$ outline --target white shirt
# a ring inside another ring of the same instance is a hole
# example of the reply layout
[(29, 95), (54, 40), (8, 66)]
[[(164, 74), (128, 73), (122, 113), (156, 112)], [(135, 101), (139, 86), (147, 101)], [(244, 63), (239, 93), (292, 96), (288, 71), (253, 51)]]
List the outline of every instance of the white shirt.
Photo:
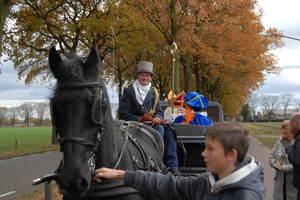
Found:
[(135, 83), (134, 81), (133, 86), (137, 100), (140, 104), (141, 105), (143, 105), (145, 99), (151, 87), (151, 83), (149, 83), (149, 84), (145, 86), (141, 84), (140, 83), (138, 80), (135, 80)]

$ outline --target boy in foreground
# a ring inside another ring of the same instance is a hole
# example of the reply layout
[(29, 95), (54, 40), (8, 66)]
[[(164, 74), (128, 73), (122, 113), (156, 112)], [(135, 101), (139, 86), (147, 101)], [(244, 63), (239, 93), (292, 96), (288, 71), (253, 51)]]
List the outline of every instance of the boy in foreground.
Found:
[(182, 176), (174, 176), (169, 173), (166, 175), (143, 171), (127, 171), (102, 168), (96, 170), (96, 181), (101, 182), (101, 178), (110, 179), (124, 179), (125, 186), (130, 186), (140, 191), (145, 194), (161, 199), (188, 199), (197, 200), (195, 199), (211, 200), (215, 199), (222, 200), (263, 200), (265, 197), (265, 187), (263, 183), (263, 169), (260, 163), (255, 162), (253, 157), (246, 156), (250, 141), (248, 131), (238, 124), (234, 123), (220, 123), (208, 127), (206, 133), (206, 137), (205, 141), (206, 147), (202, 154), (207, 167), (208, 172), (195, 176), (184, 177)]

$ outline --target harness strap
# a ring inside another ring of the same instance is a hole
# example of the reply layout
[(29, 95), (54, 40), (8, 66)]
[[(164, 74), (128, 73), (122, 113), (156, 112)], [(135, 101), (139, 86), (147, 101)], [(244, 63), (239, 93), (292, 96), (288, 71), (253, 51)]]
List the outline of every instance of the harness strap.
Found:
[(146, 165), (145, 169), (150, 169), (148, 165), (148, 159), (149, 157), (140, 144), (137, 139), (138, 138), (134, 138), (131, 134), (129, 134), (129, 138), (132, 144), (137, 148), (141, 155), (144, 165)]
[(149, 137), (153, 143), (156, 148), (157, 150), (158, 148), (158, 143), (154, 136), (150, 133), (149, 132), (149, 131), (142, 127), (144, 125), (142, 124), (141, 124), (137, 126), (131, 126), (134, 128), (138, 128), (139, 129)]
[[(154, 160), (154, 159), (147, 155), (147, 154), (144, 150), (144, 149), (140, 144), (137, 139), (138, 138), (133, 137), (133, 135), (129, 134), (128, 130), (130, 126), (132, 127), (130, 123), (126, 121), (121, 121), (119, 130), (120, 130), (122, 134), (125, 138), (119, 157), (117, 162), (114, 168), (117, 168), (122, 157), (126, 147), (127, 147), (130, 153), (130, 146), (128, 146), (128, 142), (130, 141), (140, 153), (142, 158), (143, 162), (141, 162), (133, 155), (131, 156), (133, 161), (139, 169), (147, 170), (152, 171), (156, 171), (161, 172), (161, 171), (158, 167), (157, 163)], [(153, 142), (155, 144), (153, 136), (149, 136), (149, 132), (147, 135), (150, 137)]]
[(115, 197), (132, 194), (141, 194), (139, 191), (131, 187), (128, 187), (124, 186), (124, 181), (118, 180), (105, 180), (103, 183), (95, 185), (93, 188), (92, 193), (86, 196), (86, 197), (91, 198), (102, 198)]
[(157, 89), (155, 87), (151, 87), (154, 89), (155, 95), (155, 101), (153, 106), (154, 107), (150, 109), (151, 114), (152, 113), (155, 113), (159, 98), (159, 95)]
[(136, 138), (134, 138), (130, 133), (129, 135), (128, 129), (130, 125), (130, 123), (125, 121), (122, 121), (120, 128), (122, 134), (125, 138), (124, 142), (122, 146), (118, 160), (114, 168), (115, 169), (117, 168), (122, 158), (126, 147), (128, 148), (127, 146), (129, 141), (134, 144), (134, 145), (139, 151), (140, 152), (143, 159), (144, 163), (147, 163), (147, 155), (139, 143), (137, 143)]
[(69, 142), (73, 142), (83, 145), (90, 146), (94, 146), (94, 142), (93, 142), (81, 137), (65, 137), (61, 139), (61, 146), (65, 145), (64, 144), (64, 143)]
[(122, 146), (122, 148), (117, 162), (114, 168), (115, 170), (117, 168), (120, 162), (124, 152), (129, 140), (128, 141), (128, 137), (129, 136), (125, 135), (125, 140)]

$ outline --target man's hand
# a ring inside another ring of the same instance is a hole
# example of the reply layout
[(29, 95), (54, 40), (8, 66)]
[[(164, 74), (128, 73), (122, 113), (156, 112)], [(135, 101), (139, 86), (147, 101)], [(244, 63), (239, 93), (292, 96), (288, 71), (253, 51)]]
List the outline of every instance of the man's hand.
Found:
[(161, 124), (161, 119), (159, 117), (155, 117), (152, 119), (152, 123), (157, 125)]
[(154, 117), (154, 114), (150, 112), (145, 113), (143, 116), (142, 116), (138, 118), (138, 122), (148, 121), (152, 121)]
[(106, 168), (95, 169), (96, 174), (94, 179), (98, 182), (103, 182), (103, 179), (124, 179), (125, 175), (125, 171), (123, 170), (118, 170)]

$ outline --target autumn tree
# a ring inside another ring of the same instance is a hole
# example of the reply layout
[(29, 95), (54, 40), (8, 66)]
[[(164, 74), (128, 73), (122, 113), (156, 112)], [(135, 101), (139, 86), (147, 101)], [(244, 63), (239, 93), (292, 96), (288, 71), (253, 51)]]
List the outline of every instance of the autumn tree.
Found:
[(9, 112), (8, 114), (10, 121), (11, 126), (15, 126), (18, 114), (18, 111), (16, 107), (11, 107), (10, 109), (9, 107)]
[(256, 94), (252, 94), (248, 99), (247, 101), (251, 110), (253, 116), (257, 115), (256, 114), (257, 109), (260, 103), (260, 95)]
[[(180, 24), (179, 22), (182, 17), (178, 17), (181, 15), (182, 6), (181, 1), (175, 0), (168, 1), (166, 0), (142, 1), (144, 0), (125, 0), (125, 2), (131, 6), (136, 9), (136, 12), (141, 12), (143, 17), (147, 19), (161, 32), (164, 37), (164, 39), (170, 48), (173, 42), (177, 43), (178, 37), (178, 32), (180, 28)], [(179, 74), (180, 72), (178, 62), (179, 58), (176, 54), (177, 59), (174, 67), (175, 69), (174, 81), (175, 83), (174, 89), (176, 94), (180, 94), (180, 79)]]
[(21, 0), (18, 5), (20, 9), (14, 9), (10, 16), (11, 19), (17, 22), (10, 27), (6, 27), (5, 48), (5, 52), (13, 62), (18, 72), (19, 78), (25, 77), (25, 83), (29, 84), (35, 81), (41, 81), (48, 80), (51, 76), (46, 58), (51, 45), (57, 45), (59, 52), (66, 55), (70, 52), (75, 52), (84, 57), (90, 48), (90, 42), (96, 37), (102, 60), (105, 60), (105, 79), (110, 81), (114, 80), (114, 84), (118, 84), (119, 95), (121, 95), (123, 86), (131, 79), (139, 61), (153, 59), (154, 54), (161, 51), (150, 39), (156, 42), (162, 40), (154, 35), (156, 34), (151, 25), (141, 18), (141, 16), (130, 11), (130, 7), (117, 1), (111, 0), (83, 1), (72, 1), (68, 0), (52, 1), (27, 1)]
[[(140, 12), (163, 33), (166, 40), (170, 46), (172, 41), (176, 41), (179, 48), (179, 54), (182, 68), (176, 68), (178, 74), (183, 74), (177, 83), (182, 88), (188, 91), (195, 90), (207, 96), (210, 100), (219, 101), (225, 109), (226, 113), (232, 116), (238, 114), (240, 109), (253, 90), (256, 90), (264, 81), (265, 72), (272, 73), (277, 71), (276, 62), (273, 55), (269, 51), (269, 47), (280, 47), (282, 44), (280, 38), (262, 36), (260, 33), (264, 32), (269, 33), (278, 33), (276, 29), (265, 30), (261, 22), (262, 11), (254, 12), (257, 1), (251, 0), (240, 1), (236, 0), (212, 1), (201, 1), (193, 0), (177, 1), (155, 0), (150, 3), (140, 0), (126, 1)], [(191, 86), (191, 81), (196, 84)], [(239, 90), (239, 94), (235, 93)]]
[(6, 21), (7, 17), (11, 7), (16, 1), (17, 0), (0, 0), (0, 58), (2, 55), (2, 43), (3, 33), (4, 25)]
[(24, 122), (25, 126), (29, 126), (30, 119), (33, 117), (34, 112), (35, 108), (35, 104), (30, 102), (26, 102), (24, 103), (17, 108), (18, 114), (19, 112), (20, 117), (24, 119)]
[(38, 120), (38, 125), (41, 126), (43, 125), (44, 116), (46, 112), (47, 111), (49, 110), (49, 106), (48, 102), (42, 102), (40, 103), (36, 103), (35, 106), (35, 110), (37, 114)]
[(289, 106), (292, 105), (292, 104), (294, 100), (294, 95), (289, 93), (283, 93), (285, 94), (281, 94), (279, 97), (279, 102), (282, 107), (283, 107), (284, 113), (284, 121), (286, 118), (286, 111)]
[(295, 109), (296, 112), (300, 112), (300, 100), (298, 99), (294, 99), (294, 103), (293, 101)]
[(29, 84), (36, 80), (38, 81), (49, 80), (50, 74), (47, 61), (47, 55), (51, 45), (56, 45), (62, 54), (66, 54), (70, 52), (78, 53), (82, 56), (87, 55), (90, 48), (92, 39), (96, 39), (100, 52), (102, 60), (112, 51), (111, 42), (111, 26), (115, 28), (117, 34), (124, 32), (133, 32), (130, 26), (131, 22), (117, 15), (118, 1), (105, 1), (101, 0), (91, 1), (73, 1), (69, 0), (49, 1), (44, 0), (40, 1), (29, 1), (21, 0), (18, 5), (18, 9), (13, 9), (10, 15), (10, 19), (16, 21), (11, 27), (6, 27), (4, 51), (13, 62), (18, 74), (19, 78), (25, 77), (25, 83)]
[(251, 113), (250, 108), (248, 103), (246, 103), (242, 108), (241, 113), (240, 113), (243, 118), (244, 123), (245, 122), (249, 122), (249, 121), (251, 117)]
[(261, 95), (261, 104), (263, 108), (264, 112), (267, 117), (269, 121), (271, 121), (272, 115), (277, 110), (279, 106), (279, 98), (278, 96), (270, 95)]
[[(170, 56), (164, 50), (165, 43), (163, 42), (161, 33), (158, 32), (153, 25), (144, 20), (141, 15), (135, 12), (125, 4), (123, 4), (118, 7), (118, 16), (122, 15), (122, 18), (131, 23), (131, 31), (116, 34), (116, 32), (122, 32), (116, 27), (112, 27), (112, 42), (113, 50), (105, 59), (106, 66), (105, 69), (105, 79), (117, 85), (118, 90), (119, 100), (121, 99), (122, 91), (124, 86), (133, 82), (135, 78), (135, 72), (137, 69), (139, 62), (143, 60), (152, 61), (154, 64), (154, 71), (157, 75), (153, 81), (154, 85), (158, 87), (162, 86), (161, 82), (156, 79), (159, 77), (166, 78), (167, 76), (163, 71), (161, 66), (168, 65), (169, 61), (165, 59)], [(163, 94), (167, 94), (164, 90), (160, 90)], [(162, 87), (163, 89), (167, 87)]]
[(1, 125), (4, 120), (5, 119), (6, 119), (8, 112), (8, 108), (4, 107), (0, 107), (0, 127)]
[(130, 81), (139, 61), (144, 60), (154, 61), (157, 78), (152, 82), (160, 88), (161, 98), (165, 97), (170, 87), (170, 74), (171, 64), (170, 45), (176, 42), (178, 49), (175, 80), (177, 94), (182, 88), (187, 91), (196, 90), (203, 94), (210, 100), (220, 102), (228, 115), (233, 119), (240, 111), (245, 101), (263, 82), (266, 74), (276, 72), (277, 68), (275, 57), (268, 51), (281, 45), (281, 37), (271, 36), (263, 36), (259, 33), (280, 33), (275, 29), (265, 30), (261, 22), (262, 11), (255, 12), (256, 0), (230, 0), (214, 1), (206, 0), (202, 1), (194, 0), (155, 0), (151, 1), (135, 0), (118, 1), (114, 0), (78, 1), (65, 0), (53, 1), (29, 1), (21, 0), (18, 9), (13, 9), (9, 18), (16, 23), (5, 29), (5, 44), (3, 49), (18, 71), (19, 78), (25, 77), (25, 83), (29, 84), (35, 80), (48, 80), (50, 75), (46, 59), (50, 45), (56, 45), (61, 53), (75, 52), (86, 56), (92, 39), (96, 38), (102, 59), (106, 61), (104, 74), (107, 81), (112, 81), (118, 85), (119, 95), (121, 95), (122, 86)]
[[(250, 97), (251, 91), (255, 90), (263, 83), (264, 79), (265, 73), (277, 72), (276, 61), (268, 51), (271, 44), (278, 48), (282, 44), (278, 38), (267, 38), (259, 34), (265, 31), (260, 20), (260, 11), (258, 14), (254, 12), (256, 1), (239, 1), (231, 0), (229, 1), (201, 1), (201, 3), (191, 3), (188, 12), (191, 13), (186, 19), (189, 26), (182, 30), (191, 34), (186, 34), (185, 40), (192, 41), (190, 46), (186, 46), (186, 50), (191, 56), (191, 66), (196, 78), (196, 90), (200, 91), (204, 94), (211, 100), (219, 101), (223, 106), (228, 115), (234, 116), (244, 103), (246, 98)], [(266, 32), (276, 32), (276, 29), (271, 29)]]

